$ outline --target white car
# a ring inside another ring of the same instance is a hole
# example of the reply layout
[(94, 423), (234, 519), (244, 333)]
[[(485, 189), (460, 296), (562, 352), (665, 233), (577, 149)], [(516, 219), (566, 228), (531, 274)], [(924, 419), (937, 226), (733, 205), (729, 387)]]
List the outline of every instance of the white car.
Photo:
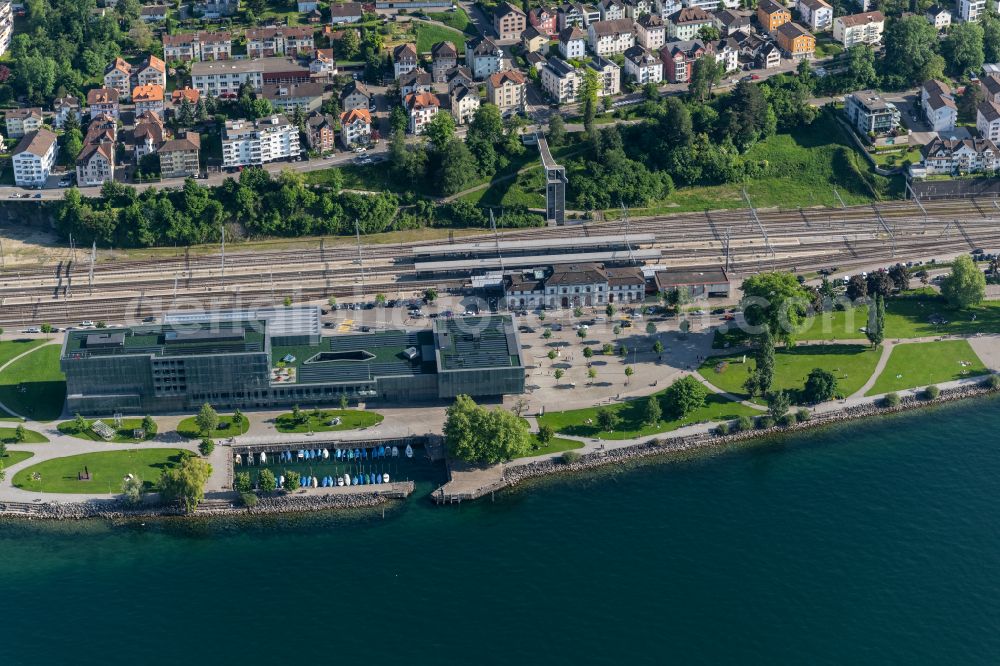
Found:
[(85, 320), (81, 322), (81, 326), (85, 328), (93, 328), (95, 327), (95, 323), (93, 321), (89, 320)]
[(21, 332), (28, 334), (31, 334), (40, 333), (41, 329), (38, 327), (30, 327), (25, 329)]

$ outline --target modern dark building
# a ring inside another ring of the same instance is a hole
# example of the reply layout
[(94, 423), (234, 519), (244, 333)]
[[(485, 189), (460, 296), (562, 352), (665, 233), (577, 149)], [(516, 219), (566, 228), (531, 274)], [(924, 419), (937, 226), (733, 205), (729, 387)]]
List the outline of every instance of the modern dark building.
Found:
[(436, 320), (432, 331), (387, 330), (369, 333), (320, 336), (319, 308), (290, 308), (249, 311), (168, 315), (162, 323), (117, 329), (71, 331), (67, 334), (60, 363), (66, 375), (69, 411), (90, 415), (190, 411), (207, 402), (218, 408), (265, 408), (294, 405), (334, 404), (343, 394), (353, 401), (418, 402), (452, 398), (460, 393), (484, 397), (523, 393), (525, 376), (516, 329), (509, 317), (494, 316)]

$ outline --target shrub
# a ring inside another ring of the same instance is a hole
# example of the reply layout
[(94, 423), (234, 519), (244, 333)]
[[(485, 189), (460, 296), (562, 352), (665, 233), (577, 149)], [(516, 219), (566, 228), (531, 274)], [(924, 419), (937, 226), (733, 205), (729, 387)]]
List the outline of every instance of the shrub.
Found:
[(799, 422), (806, 422), (810, 420), (812, 415), (808, 409), (804, 408), (800, 408), (797, 412), (796, 416)]
[(738, 418), (736, 425), (736, 430), (740, 432), (744, 432), (752, 430), (754, 428), (753, 419), (749, 416), (745, 415)]
[(762, 430), (770, 428), (774, 426), (774, 418), (769, 415), (758, 416), (756, 422), (757, 428)]
[(562, 462), (565, 464), (572, 464), (579, 461), (582, 457), (580, 453), (574, 450), (571, 450), (563, 452), (562, 457)]
[(994, 390), (1000, 389), (1000, 375), (994, 374), (989, 376), (985, 382), (985, 386), (989, 389)]
[(796, 414), (793, 412), (788, 412), (780, 417), (779, 424), (783, 427), (788, 427), (792, 426), (796, 424), (798, 420)]
[(293, 491), (300, 488), (302, 480), (300, 474), (295, 471), (287, 470), (284, 472), (285, 482), (284, 486), (286, 490)]
[(257, 505), (258, 499), (256, 495), (252, 492), (240, 492), (240, 498), (243, 505), (249, 508), (251, 508)]
[(900, 406), (901, 399), (898, 393), (893, 392), (885, 395), (884, 399), (884, 403), (886, 407), (894, 408)]
[(252, 491), (252, 481), (249, 472), (240, 472), (235, 475), (234, 482), (234, 490), (240, 493), (247, 493)]
[(730, 428), (729, 423), (723, 422), (718, 424), (715, 430), (717, 435), (724, 436), (729, 434)]
[(261, 470), (258, 476), (258, 479), (260, 490), (264, 492), (271, 492), (276, 489), (277, 483), (274, 473), (269, 469), (266, 468)]
[(926, 388), (924, 392), (925, 396), (928, 400), (934, 400), (938, 398), (940, 394), (940, 390), (938, 386), (934, 385), (931, 385)]
[(199, 451), (201, 455), (206, 457), (210, 455), (214, 450), (215, 445), (213, 440), (210, 438), (203, 438), (198, 447)]

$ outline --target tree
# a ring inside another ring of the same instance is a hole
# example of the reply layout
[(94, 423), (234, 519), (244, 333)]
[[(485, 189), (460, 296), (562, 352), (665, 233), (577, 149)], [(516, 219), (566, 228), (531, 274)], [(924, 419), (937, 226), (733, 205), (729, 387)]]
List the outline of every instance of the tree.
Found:
[(67, 164), (74, 163), (77, 157), (83, 148), (83, 133), (78, 129), (70, 129), (66, 130), (62, 138), (62, 150), (64, 159), (68, 160)]
[(649, 395), (643, 403), (642, 415), (643, 423), (649, 426), (655, 425), (662, 419), (662, 412), (658, 398), (654, 395)]
[(346, 393), (341, 393), (339, 401), (339, 405), (341, 410), (347, 410), (349, 406), (349, 400)]
[(243, 471), (236, 474), (234, 478), (234, 482), (233, 486), (234, 490), (240, 493), (252, 492), (252, 481), (249, 472)]
[(616, 411), (608, 407), (602, 407), (597, 410), (596, 415), (596, 421), (601, 431), (606, 432), (613, 432), (619, 423), (620, 422), (620, 418)]
[(730, 138), (735, 146), (743, 152), (759, 140), (766, 138), (776, 131), (776, 119), (773, 111), (759, 86), (749, 81), (744, 80), (737, 84), (730, 95), (727, 107), (720, 119), (724, 135)]
[(903, 264), (897, 263), (889, 269), (888, 274), (895, 288), (900, 291), (905, 291), (909, 289), (910, 275), (908, 270)]
[(664, 346), (660, 340), (655, 340), (653, 347), (653, 352), (658, 355), (662, 354), (664, 350)]
[(719, 28), (713, 24), (709, 24), (704, 26), (700, 29), (698, 34), (700, 39), (706, 42), (711, 42), (718, 41), (721, 36)]
[(951, 26), (946, 37), (941, 43), (941, 49), (949, 71), (958, 78), (971, 72), (978, 73), (984, 62), (984, 28), (975, 22), (960, 22)]
[(963, 122), (975, 123), (977, 119), (977, 111), (979, 107), (985, 99), (985, 95), (981, 86), (977, 85), (966, 85), (962, 93), (957, 96), (957, 105), (958, 119)]
[(846, 290), (846, 294), (848, 298), (855, 301), (866, 298), (868, 294), (868, 283), (864, 276), (860, 275), (850, 276)]
[(181, 503), (187, 513), (193, 512), (199, 503), (204, 497), (204, 487), (211, 473), (212, 468), (204, 459), (193, 456), (186, 455), (178, 466), (163, 470), (159, 485), (161, 495), (168, 501), (177, 501)]
[(628, 384), (631, 377), (633, 376), (634, 372), (633, 368), (630, 366), (626, 366), (624, 372), (626, 379), (626, 385)]
[(867, 291), (869, 296), (873, 297), (877, 295), (886, 296), (890, 296), (895, 287), (895, 283), (884, 269), (879, 269), (868, 274), (866, 279), (867, 283)]
[(136, 506), (141, 503), (142, 499), (143, 483), (142, 479), (132, 473), (123, 478), (121, 490), (125, 503), (130, 506)]
[(299, 489), (303, 484), (303, 479), (299, 472), (292, 470), (286, 470), (284, 473), (284, 488), (288, 491), (294, 491)]
[(967, 308), (981, 303), (985, 296), (985, 276), (968, 255), (962, 255), (953, 262), (951, 274), (945, 277), (941, 285), (941, 293), (952, 306), (959, 308)]
[(198, 447), (200, 452), (202, 456), (209, 457), (214, 450), (215, 446), (214, 441), (208, 437), (203, 437)]
[(759, 337), (755, 357), (755, 367), (749, 374), (744, 387), (751, 396), (764, 395), (769, 392), (773, 383), (774, 371), (774, 340), (769, 331)]
[[(444, 148), (440, 157), (440, 167), (437, 180), (441, 191), (444, 195), (451, 195), (462, 191), (474, 176), (476, 172), (476, 160), (464, 142), (458, 139), (451, 139)], [(441, 113), (435, 115), (435, 119), (439, 116), (450, 118), (450, 114)]]
[(343, 37), (335, 42), (338, 47), (338, 56), (346, 60), (354, 60), (360, 54), (360, 42), (358, 34), (355, 30), (348, 29), (344, 31)]
[[(554, 349), (550, 349), (547, 353), (547, 357), (551, 360), (555, 360), (558, 356), (558, 352)], [(584, 355), (587, 356), (586, 352), (590, 349), (585, 347), (584, 351)]]
[(15, 429), (15, 441), (18, 443), (23, 443), (27, 438), (27, 431), (23, 425), (19, 423)]
[(653, 322), (648, 322), (646, 326), (646, 331), (647, 335), (655, 335), (657, 331), (656, 326)]
[(581, 328), (577, 330), (577, 336), (582, 339), (584, 339), (587, 337), (588, 329), (586, 328)]
[(560, 368), (558, 368), (554, 371), (553, 375), (557, 382), (558, 381), (564, 376), (564, 370)]
[(605, 312), (606, 310), (606, 315), (609, 317), (613, 317), (616, 311), (614, 305), (610, 303), (606, 306)]
[(560, 113), (556, 113), (549, 119), (548, 143), (553, 147), (561, 146), (565, 140), (566, 136), (565, 124)]
[(258, 481), (259, 487), (262, 492), (273, 492), (277, 487), (277, 480), (272, 470), (265, 468), (258, 473)]
[(695, 410), (704, 407), (708, 392), (706, 388), (693, 377), (689, 375), (676, 381), (666, 389), (664, 396), (672, 416), (677, 419), (683, 418)]
[(553, 334), (552, 333), (551, 329), (547, 328), (546, 328), (542, 335), (543, 338), (547, 340), (551, 338)]
[(597, 376), (597, 370), (594, 368), (588, 368), (587, 374), (589, 379), (591, 383)]
[(873, 347), (878, 347), (884, 339), (884, 322), (885, 312), (884, 297), (880, 294), (878, 294), (869, 308), (869, 313), (868, 322), (866, 328), (866, 336), (871, 343)]
[(576, 305), (573, 309), (573, 316), (577, 318), (579, 318), (583, 316), (584, 312), (582, 308)]
[(195, 418), (195, 424), (199, 429), (199, 433), (203, 435), (207, 435), (216, 430), (219, 423), (219, 418), (217, 412), (213, 409), (209, 403), (204, 403)]
[(424, 291), (424, 299), (429, 303), (433, 302), (437, 299), (438, 295), (437, 289), (431, 288)]
[(443, 152), (450, 142), (454, 135), (455, 131), (455, 125), (454, 120), (450, 113), (436, 113), (426, 127), (424, 132), (434, 149), (439, 152)]
[(246, 420), (246, 418), (238, 408), (234, 412), (232, 416), (232, 422), (235, 427), (237, 434), (242, 433), (244, 424)]
[(79, 413), (76, 413), (73, 420), (73, 432), (77, 434), (85, 432), (90, 428), (90, 422)]
[(769, 330), (776, 339), (790, 345), (794, 344), (793, 333), (803, 320), (810, 300), (805, 290), (791, 272), (759, 273), (746, 279), (742, 284), (743, 296), (741, 307), (745, 319), (751, 326)]
[(156, 422), (150, 415), (146, 415), (142, 420), (141, 427), (144, 432), (145, 439), (150, 439), (156, 436), (158, 429)]
[(584, 347), (583, 352), (583, 356), (588, 359), (593, 357), (594, 353), (592, 349), (588, 346), (589, 347)]
[(922, 15), (913, 15), (891, 21), (887, 25), (884, 36), (885, 48), (881, 63), (885, 74), (896, 79), (897, 84), (901, 86), (916, 85), (926, 80), (940, 78), (944, 70), (944, 60), (936, 51), (938, 41), (937, 32)]
[(606, 343), (602, 345), (602, 353), (605, 355), (612, 355), (614, 352), (614, 345), (610, 343)]
[(806, 400), (811, 403), (818, 403), (827, 401), (831, 399), (835, 396), (837, 389), (837, 380), (833, 373), (821, 368), (814, 368), (809, 374), (805, 383), (803, 393)]
[(767, 395), (768, 414), (776, 421), (787, 413), (791, 403), (790, 397), (786, 391), (777, 391)]
[(447, 411), (444, 432), (447, 449), (450, 456), (469, 462), (484, 464), (493, 464), (510, 460), (525, 454), (530, 448), (530, 437), (526, 422), (500, 407), (490, 410), (478, 405), (468, 395), (459, 395)]
[[(984, 32), (984, 58), (986, 62), (994, 63), (1000, 61), (1000, 18), (995, 14), (991, 12), (986, 12), (980, 16), (980, 23)], [(979, 88), (979, 86), (967, 86), (971, 88)]]
[(689, 83), (688, 93), (690, 98), (699, 102), (703, 102), (710, 98), (714, 86), (721, 80), (725, 72), (722, 64), (716, 61), (714, 57), (702, 57), (695, 61)]
[(556, 434), (553, 427), (547, 424), (543, 424), (539, 426), (539, 431), (536, 436), (539, 443), (543, 447), (548, 445)]
[(591, 68), (585, 67), (583, 70), (583, 78), (579, 93), (579, 99), (582, 105), (582, 112), (584, 123), (584, 128), (587, 139), (593, 146), (598, 138), (595, 122), (599, 85), (596, 74)]
[(867, 44), (857, 44), (847, 49), (846, 53), (847, 59), (846, 83), (850, 89), (863, 89), (873, 87), (878, 82), (878, 75), (875, 69), (875, 56), (873, 48)]

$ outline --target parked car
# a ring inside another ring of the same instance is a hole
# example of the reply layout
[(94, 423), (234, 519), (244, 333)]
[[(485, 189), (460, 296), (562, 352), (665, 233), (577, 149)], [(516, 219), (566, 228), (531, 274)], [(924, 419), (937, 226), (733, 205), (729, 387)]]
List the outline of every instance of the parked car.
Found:
[(81, 322), (81, 326), (85, 328), (91, 328), (95, 327), (95, 323), (93, 321), (89, 320), (85, 320)]

